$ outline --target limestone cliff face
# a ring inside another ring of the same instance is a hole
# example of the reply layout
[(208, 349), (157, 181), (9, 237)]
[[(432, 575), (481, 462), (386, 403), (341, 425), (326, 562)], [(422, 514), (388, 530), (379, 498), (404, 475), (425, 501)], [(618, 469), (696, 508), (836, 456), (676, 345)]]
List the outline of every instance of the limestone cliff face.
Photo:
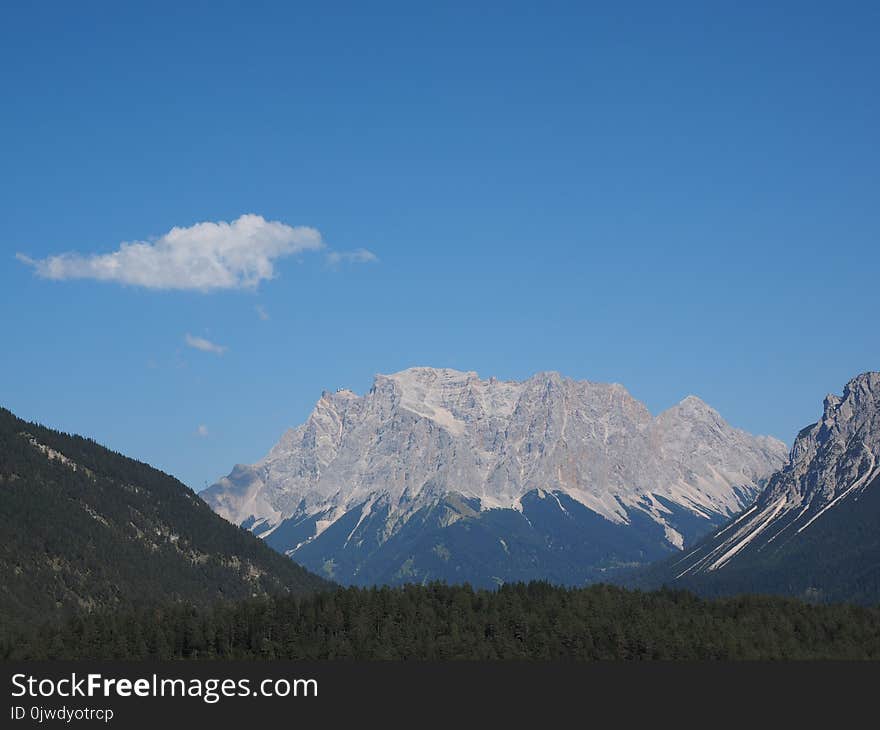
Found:
[[(562, 511), (561, 495), (589, 520), (599, 517), (601, 529), (612, 526), (622, 535), (651, 526), (666, 549), (676, 549), (751, 503), (764, 479), (784, 464), (787, 448), (774, 438), (753, 436), (731, 427), (712, 409), (693, 395), (655, 418), (620, 385), (571, 380), (556, 373), (540, 373), (522, 382), (482, 380), (474, 372), (416, 367), (396, 374), (377, 376), (371, 390), (362, 397), (346, 390), (323, 394), (306, 423), (287, 432), (262, 461), (252, 466), (239, 466), (201, 495), (221, 515), (256, 532), (296, 559), (320, 553), (321, 564), (339, 562), (338, 550), (373, 552), (404, 532), (415, 540), (427, 511), (444, 504), (444, 527), (463, 520), (499, 519), (498, 510), (513, 512), (526, 523), (535, 498), (553, 497)], [(330, 547), (343, 522), (347, 526), (343, 547)], [(451, 498), (464, 509), (449, 508)], [(583, 538), (590, 541), (590, 530), (585, 526)], [(499, 527), (498, 541), (508, 543)]]

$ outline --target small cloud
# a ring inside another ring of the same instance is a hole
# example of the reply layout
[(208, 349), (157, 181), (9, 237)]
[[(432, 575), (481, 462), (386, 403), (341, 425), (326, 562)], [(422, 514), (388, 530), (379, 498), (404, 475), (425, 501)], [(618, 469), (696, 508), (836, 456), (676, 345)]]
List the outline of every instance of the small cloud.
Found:
[(209, 432), (207, 426), (201, 423), (196, 430), (196, 435), (203, 438), (208, 436)]
[(153, 289), (194, 290), (204, 292), (222, 289), (256, 288), (260, 282), (275, 277), (274, 262), (280, 258), (325, 248), (320, 232), (312, 227), (290, 225), (276, 221), (268, 221), (259, 215), (246, 214), (231, 222), (200, 222), (188, 227), (175, 227), (154, 241), (141, 241), (122, 242), (114, 252), (99, 254), (66, 253), (41, 259), (34, 259), (22, 253), (15, 254), (17, 260), (33, 268), (38, 276), (52, 280), (85, 279), (114, 282)]
[(187, 346), (204, 352), (208, 352), (220, 355), (224, 354), (228, 348), (201, 337), (193, 336), (188, 333), (185, 336), (185, 342)]
[(372, 252), (364, 248), (360, 248), (351, 251), (343, 252), (330, 251), (327, 255), (327, 262), (332, 266), (337, 266), (343, 263), (369, 263), (376, 262), (380, 259)]
[(268, 314), (265, 310), (261, 305), (256, 305), (255, 310), (257, 314), (262, 321), (268, 321), (270, 318)]

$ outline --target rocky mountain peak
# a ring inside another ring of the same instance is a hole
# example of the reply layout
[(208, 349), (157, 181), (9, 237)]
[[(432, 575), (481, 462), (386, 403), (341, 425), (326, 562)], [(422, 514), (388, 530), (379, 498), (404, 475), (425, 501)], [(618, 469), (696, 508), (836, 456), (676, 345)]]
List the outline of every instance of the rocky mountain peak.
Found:
[(682, 399), (677, 405), (681, 410), (698, 413), (703, 413), (707, 412), (716, 413), (718, 412), (696, 395), (691, 394)]
[(668, 419), (682, 420), (691, 423), (724, 423), (720, 413), (695, 395), (688, 395), (679, 402), (668, 409), (661, 414), (661, 418)]
[(880, 437), (878, 422), (878, 414), (880, 414), (880, 372), (866, 372), (850, 380), (844, 389), (842, 398), (833, 407), (834, 418), (838, 423), (847, 422), (854, 422), (854, 428), (864, 428), (871, 431), (871, 436)]

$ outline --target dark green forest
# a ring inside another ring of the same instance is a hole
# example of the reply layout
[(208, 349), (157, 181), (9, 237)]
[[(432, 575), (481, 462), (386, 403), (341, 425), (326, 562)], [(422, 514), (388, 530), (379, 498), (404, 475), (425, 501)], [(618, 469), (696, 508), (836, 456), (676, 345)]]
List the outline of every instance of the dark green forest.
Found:
[(0, 637), (0, 657), (7, 659), (85, 658), (128, 659), (360, 659), (417, 660), (497, 659), (628, 660), (880, 659), (880, 608), (808, 604), (790, 599), (758, 596), (705, 600), (683, 591), (636, 592), (605, 585), (572, 590), (543, 583), (506, 585), (494, 591), (439, 584), (393, 588), (345, 588), (308, 597), (273, 597), (220, 604), (208, 609), (185, 605), (82, 615), (26, 636)]

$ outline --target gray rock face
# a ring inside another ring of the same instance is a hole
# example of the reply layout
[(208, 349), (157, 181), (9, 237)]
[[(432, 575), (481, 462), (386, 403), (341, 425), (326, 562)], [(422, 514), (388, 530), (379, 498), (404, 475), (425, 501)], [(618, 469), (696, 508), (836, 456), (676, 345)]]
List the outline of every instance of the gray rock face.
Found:
[(831, 394), (825, 398), (823, 415), (818, 422), (802, 430), (796, 438), (787, 466), (772, 477), (756, 503), (731, 525), (723, 529), (702, 547), (685, 556), (676, 569), (676, 578), (691, 577), (733, 567), (786, 546), (786, 554), (796, 548), (796, 543), (813, 532), (846, 504), (858, 501), (880, 476), (880, 372), (868, 372), (854, 378), (845, 386), (842, 397)]
[[(367, 395), (359, 396), (347, 390), (323, 394), (306, 423), (287, 432), (263, 460), (252, 466), (239, 466), (201, 495), (223, 517), (249, 528), (298, 560), (309, 554), (318, 567), (340, 562), (340, 550), (367, 554), (405, 532), (410, 536), (429, 509), (454, 497), (462, 508), (448, 509), (438, 529), (505, 510), (528, 522), (529, 495), (556, 497), (559, 510), (566, 511), (560, 495), (625, 535), (628, 527), (653, 525), (666, 549), (681, 549), (687, 539), (738, 512), (755, 498), (763, 479), (784, 464), (786, 447), (776, 439), (754, 436), (728, 426), (715, 410), (692, 395), (655, 418), (620, 385), (571, 380), (556, 373), (540, 373), (522, 382), (481, 380), (476, 373), (417, 367), (391, 375), (379, 375)], [(340, 524), (346, 524), (346, 539), (339, 540)], [(509, 546), (501, 529), (496, 541)], [(356, 576), (335, 575), (340, 580), (357, 580)]]

